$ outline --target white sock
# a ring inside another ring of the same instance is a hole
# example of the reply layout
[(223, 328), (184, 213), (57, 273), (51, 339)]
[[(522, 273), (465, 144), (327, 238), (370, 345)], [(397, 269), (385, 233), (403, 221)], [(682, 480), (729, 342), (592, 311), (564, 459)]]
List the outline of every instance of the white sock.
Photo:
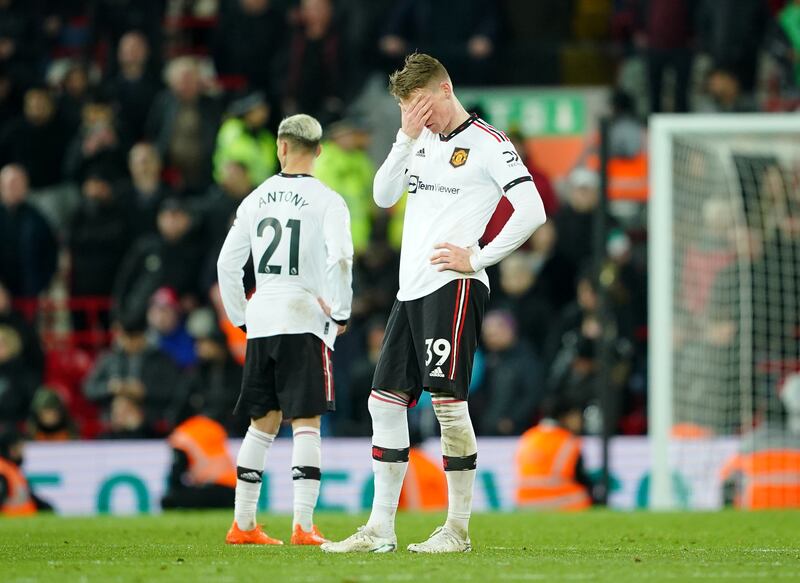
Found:
[(446, 526), (466, 537), (468, 532), (476, 470), (463, 468), (474, 468), (477, 451), (477, 444), (466, 401), (455, 400), (452, 396), (432, 395), (433, 407), (441, 427), (441, 441), (443, 457), (447, 458), (449, 467), (445, 467), (448, 486), (448, 513)]
[(313, 512), (317, 502), (320, 488), (321, 444), (320, 429), (313, 427), (294, 427), (293, 434), (292, 468), (293, 476), (293, 493), (294, 497), (293, 508), (293, 527), (299, 524), (304, 531), (309, 532), (313, 525)]
[(237, 483), (235, 493), (235, 506), (234, 513), (236, 523), (241, 530), (252, 530), (256, 525), (256, 512), (262, 481), (262, 475), (265, 465), (267, 452), (271, 447), (276, 435), (263, 432), (250, 425), (244, 438), (237, 457)]
[[(368, 404), (373, 426), (373, 468), (375, 483), (372, 511), (366, 526), (380, 536), (388, 538), (394, 536), (395, 517), (404, 478), (408, 464), (409, 433), (408, 428), (407, 409), (408, 397), (402, 393), (375, 390), (371, 393)], [(402, 461), (379, 461), (378, 456), (384, 456)]]

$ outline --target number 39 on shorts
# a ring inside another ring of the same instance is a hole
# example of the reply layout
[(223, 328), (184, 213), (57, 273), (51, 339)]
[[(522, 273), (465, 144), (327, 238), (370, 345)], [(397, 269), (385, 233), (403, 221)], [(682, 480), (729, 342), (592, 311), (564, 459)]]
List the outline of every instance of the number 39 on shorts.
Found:
[(425, 339), (426, 351), (426, 356), (425, 365), (429, 366), (435, 355), (440, 359), (436, 362), (435, 366), (441, 366), (451, 354), (451, 345), (449, 341), (443, 338), (436, 339), (432, 338)]

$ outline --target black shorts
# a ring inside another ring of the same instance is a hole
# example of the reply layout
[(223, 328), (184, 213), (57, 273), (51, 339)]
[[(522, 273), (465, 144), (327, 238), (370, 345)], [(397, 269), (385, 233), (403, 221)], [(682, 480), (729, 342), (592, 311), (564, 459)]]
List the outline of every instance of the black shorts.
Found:
[(429, 295), (410, 301), (395, 301), (387, 325), (386, 333), (373, 380), (373, 388), (405, 392), (410, 395), (413, 406), (423, 389), (450, 395), (466, 401), (472, 373), (473, 361), (489, 291), (483, 283), (474, 279), (463, 279), (451, 282)]
[(285, 418), (309, 418), (334, 410), (334, 390), (330, 350), (321, 339), (310, 333), (300, 334), (290, 334), (248, 339), (241, 392), (234, 411), (247, 413), (251, 418), (259, 419), (271, 411), (280, 410)]

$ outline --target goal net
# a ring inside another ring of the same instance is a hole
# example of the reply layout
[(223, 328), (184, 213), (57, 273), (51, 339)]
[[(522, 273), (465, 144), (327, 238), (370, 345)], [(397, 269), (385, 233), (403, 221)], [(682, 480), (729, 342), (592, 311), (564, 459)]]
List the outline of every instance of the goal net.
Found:
[(649, 504), (654, 508), (718, 508), (729, 502), (739, 507), (800, 506), (800, 384), (800, 120), (795, 116), (762, 115), (684, 116), (654, 116), (651, 121), (651, 193), (649, 213), (650, 339), (649, 430), (653, 454)]

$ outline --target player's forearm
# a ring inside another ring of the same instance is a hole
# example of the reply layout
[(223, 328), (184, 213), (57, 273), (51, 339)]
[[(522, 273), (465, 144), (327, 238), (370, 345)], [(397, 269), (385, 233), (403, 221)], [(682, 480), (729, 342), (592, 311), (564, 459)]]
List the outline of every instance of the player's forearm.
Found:
[(241, 326), (245, 324), (245, 313), (247, 300), (244, 292), (243, 281), (244, 274), (242, 269), (233, 269), (228, 266), (222, 265), (218, 262), (218, 276), (220, 293), (223, 305), (228, 318), (234, 326)]
[(544, 208), (538, 192), (532, 182), (526, 182), (515, 187), (506, 195), (514, 208), (514, 211), (508, 221), (492, 242), (471, 256), (470, 262), (474, 271), (479, 271), (489, 266), (496, 264), (522, 245), (538, 227), (544, 223), (546, 219)]
[(331, 309), (331, 318), (340, 323), (345, 322), (350, 319), (353, 294), (352, 289), (352, 268), (353, 262), (352, 255), (348, 257), (342, 257), (329, 263), (327, 269), (328, 290), (331, 295), (328, 302)]
[(383, 208), (388, 208), (394, 205), (402, 196), (408, 185), (407, 168), (408, 157), (412, 151), (415, 140), (407, 136), (400, 130), (389, 154), (384, 162), (378, 170), (375, 176), (373, 188), (373, 197), (376, 204)]

